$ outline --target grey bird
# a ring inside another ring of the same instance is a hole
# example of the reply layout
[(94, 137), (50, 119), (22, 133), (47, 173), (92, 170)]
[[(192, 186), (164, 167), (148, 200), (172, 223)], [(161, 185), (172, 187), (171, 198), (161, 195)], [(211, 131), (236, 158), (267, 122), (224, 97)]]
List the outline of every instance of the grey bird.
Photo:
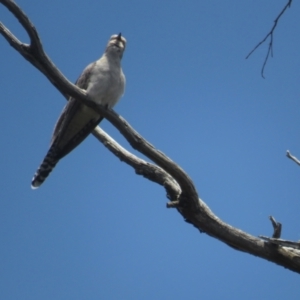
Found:
[[(68, 102), (61, 114), (56, 124), (49, 149), (42, 163), (36, 172), (32, 180), (31, 186), (34, 190), (41, 185), (58, 162), (58, 161), (69, 153), (83, 141), (103, 119), (101, 115), (74, 98), (70, 97)], [(121, 61), (126, 44), (126, 39), (120, 35), (112, 35), (108, 43), (105, 51), (100, 59), (88, 65), (84, 70), (78, 79), (75, 84), (80, 88), (86, 90), (91, 100), (98, 104), (104, 105), (108, 108), (112, 108), (118, 101), (124, 92), (125, 86), (125, 78), (121, 66)]]

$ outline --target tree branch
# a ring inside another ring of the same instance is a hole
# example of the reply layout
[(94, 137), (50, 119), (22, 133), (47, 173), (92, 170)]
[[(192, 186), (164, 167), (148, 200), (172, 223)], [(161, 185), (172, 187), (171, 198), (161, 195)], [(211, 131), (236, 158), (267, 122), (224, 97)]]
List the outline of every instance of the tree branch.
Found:
[(288, 151), (290, 150), (287, 150), (286, 156), (292, 160), (299, 165), (300, 165), (300, 161), (294, 156)]
[(292, 2), (292, 0), (288, 0), (288, 2), (282, 10), (274, 21), (274, 24), (270, 31), (265, 37), (265, 38), (258, 43), (250, 52), (246, 57), (247, 60), (258, 47), (260, 47), (270, 36), (270, 40), (267, 52), (261, 71), (261, 75), (264, 79), (264, 70), (267, 62), (270, 56), (273, 57), (273, 39), (274, 31), (277, 25), (279, 20), (285, 11), (291, 6)]
[(126, 162), (128, 165), (132, 166), (135, 170), (136, 174), (141, 175), (150, 180), (164, 186), (167, 192), (167, 197), (172, 201), (176, 201), (179, 197), (181, 193), (181, 189), (175, 180), (167, 173), (163, 169), (140, 158), (139, 158), (125, 149), (120, 145), (113, 139), (103, 130), (98, 126), (93, 130), (93, 135), (110, 151), (122, 161)]
[(274, 231), (272, 237), (273, 238), (279, 239), (281, 235), (282, 225), (281, 223), (277, 222), (273, 216), (270, 216), (269, 218), (272, 224)]
[(4, 25), (0, 23), (0, 32), (13, 48), (17, 50), (21, 55), (43, 73), (60, 92), (66, 97), (71, 96), (81, 101), (102, 115), (119, 130), (121, 134), (125, 137), (132, 147), (153, 161), (157, 166), (141, 159), (130, 153), (122, 147), (102, 130), (98, 127), (94, 130), (93, 135), (101, 142), (115, 155), (135, 169), (136, 173), (165, 187), (168, 197), (172, 202), (168, 204), (168, 207), (175, 207), (181, 214), (187, 222), (193, 224), (198, 230), (218, 239), (235, 249), (266, 259), (296, 272), (300, 273), (300, 256), (295, 258), (291, 259), (291, 254), (287, 251), (280, 251), (280, 248), (274, 246), (271, 242), (260, 239), (231, 226), (219, 219), (199, 197), (195, 187), (192, 181), (185, 171), (163, 153), (158, 150), (134, 130), (126, 120), (114, 112), (92, 102), (84, 90), (82, 90), (67, 80), (51, 61), (45, 53), (36, 30), (29, 20), (21, 10), (14, 2), (7, 0), (0, 0), (0, 2), (10, 10), (21, 23), (27, 32), (31, 40), (31, 44), (27, 45), (20, 42)]
[(274, 238), (269, 238), (264, 236), (260, 236), (261, 238), (274, 244), (274, 245), (278, 245), (282, 246), (283, 249), (285, 247), (295, 249), (295, 250), (290, 252), (290, 255), (292, 255), (295, 253), (296, 253), (296, 257), (299, 255), (300, 251), (300, 242), (297, 242), (286, 240)]

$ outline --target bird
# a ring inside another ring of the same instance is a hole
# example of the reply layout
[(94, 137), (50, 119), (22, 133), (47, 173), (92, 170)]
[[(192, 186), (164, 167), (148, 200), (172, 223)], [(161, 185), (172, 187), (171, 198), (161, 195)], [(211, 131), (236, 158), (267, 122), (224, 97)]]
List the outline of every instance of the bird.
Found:
[[(101, 115), (75, 98), (70, 96), (68, 101), (61, 114), (55, 126), (51, 140), (49, 149), (44, 159), (32, 179), (31, 184), (32, 189), (36, 189), (42, 184), (59, 161), (61, 159), (68, 154), (82, 142), (104, 118)], [(124, 93), (126, 80), (121, 65), (121, 61), (127, 42), (125, 38), (120, 33), (111, 36), (106, 47), (104, 54), (96, 61), (88, 65), (83, 71), (75, 83), (81, 89), (85, 90), (90, 99), (97, 104), (101, 104), (107, 108), (112, 108), (119, 100)]]

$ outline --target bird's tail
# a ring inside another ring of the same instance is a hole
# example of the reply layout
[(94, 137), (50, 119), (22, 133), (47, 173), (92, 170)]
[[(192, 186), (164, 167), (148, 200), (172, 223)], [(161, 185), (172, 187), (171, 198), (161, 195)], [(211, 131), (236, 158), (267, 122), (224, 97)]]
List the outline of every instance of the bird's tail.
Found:
[(43, 183), (55, 166), (59, 160), (56, 155), (54, 149), (51, 147), (49, 150), (42, 163), (36, 172), (33, 178), (31, 183), (31, 187), (32, 189), (36, 189)]

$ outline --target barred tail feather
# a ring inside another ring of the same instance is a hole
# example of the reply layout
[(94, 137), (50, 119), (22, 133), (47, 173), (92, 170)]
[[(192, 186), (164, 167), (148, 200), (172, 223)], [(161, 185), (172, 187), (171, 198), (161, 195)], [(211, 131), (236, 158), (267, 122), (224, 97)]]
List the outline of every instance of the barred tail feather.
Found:
[(31, 183), (31, 187), (32, 189), (36, 189), (43, 183), (55, 166), (59, 160), (60, 159), (57, 159), (55, 154), (54, 153), (53, 149), (50, 148), (50, 149), (47, 154), (42, 163), (36, 172), (33, 178)]

